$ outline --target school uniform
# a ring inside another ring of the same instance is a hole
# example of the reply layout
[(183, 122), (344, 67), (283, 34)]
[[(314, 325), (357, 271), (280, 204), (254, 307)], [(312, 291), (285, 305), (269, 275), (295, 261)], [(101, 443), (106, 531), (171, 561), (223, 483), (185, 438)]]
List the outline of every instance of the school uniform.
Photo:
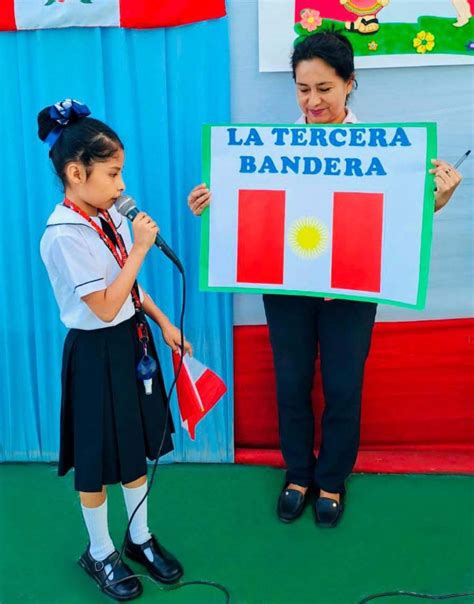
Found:
[[(344, 483), (354, 467), (359, 444), (361, 395), (365, 362), (368, 355), (376, 311), (375, 303), (301, 296), (265, 294), (263, 299), (273, 354), (276, 377), (280, 444), (287, 468), (286, 481), (304, 486), (313, 484), (329, 492), (344, 492)], [(322, 418), (322, 440), (318, 460), (314, 454), (314, 420), (311, 397), (318, 347), (320, 354), (322, 379), (325, 407)], [(355, 115), (348, 109), (344, 123), (357, 123)], [(296, 123), (306, 124), (304, 114)]]
[[(146, 473), (146, 458), (155, 460), (163, 438), (160, 456), (173, 450), (171, 434), (174, 430), (171, 417), (166, 418), (166, 392), (151, 331), (148, 350), (158, 364), (157, 374), (153, 378), (152, 394), (146, 395), (143, 384), (136, 376), (136, 367), (143, 353), (136, 331), (135, 308), (130, 294), (113, 321), (107, 323), (100, 320), (81, 298), (88, 294), (105, 289), (115, 280), (121, 270), (113, 255), (87, 220), (62, 204), (58, 204), (49, 218), (40, 245), (41, 255), (47, 270), (60, 311), (60, 319), (69, 330), (65, 341), (63, 354), (60, 438), (59, 475), (65, 475), (73, 466), (75, 470), (75, 489), (87, 492), (99, 492), (104, 484), (131, 482)], [(128, 225), (114, 207), (109, 213), (129, 252), (132, 243)], [(91, 217), (107, 233), (108, 224), (99, 217)]]

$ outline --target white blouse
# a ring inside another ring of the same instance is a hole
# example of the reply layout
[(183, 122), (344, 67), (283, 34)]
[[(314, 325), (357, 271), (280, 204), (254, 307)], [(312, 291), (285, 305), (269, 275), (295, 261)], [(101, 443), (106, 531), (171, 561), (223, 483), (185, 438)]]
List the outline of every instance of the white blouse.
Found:
[[(342, 123), (358, 123), (358, 119), (349, 107), (346, 107), (347, 113), (345, 118)], [(305, 124), (306, 122), (306, 118), (304, 114), (302, 114), (295, 123), (300, 124)], [(317, 125), (326, 125), (323, 123), (319, 124)]]
[[(90, 224), (77, 213), (59, 203), (50, 216), (40, 244), (41, 257), (46, 267), (60, 311), (60, 319), (66, 327), (88, 330), (110, 327), (118, 324), (132, 317), (135, 312), (131, 294), (127, 299), (113, 321), (105, 322), (99, 319), (81, 298), (88, 294), (106, 289), (117, 277), (121, 269), (110, 251)], [(108, 212), (124, 241), (127, 251), (130, 251), (132, 244), (129, 228), (124, 219), (113, 206)], [(100, 220), (97, 216), (92, 218), (100, 227)], [(143, 297), (142, 290), (139, 295)]]

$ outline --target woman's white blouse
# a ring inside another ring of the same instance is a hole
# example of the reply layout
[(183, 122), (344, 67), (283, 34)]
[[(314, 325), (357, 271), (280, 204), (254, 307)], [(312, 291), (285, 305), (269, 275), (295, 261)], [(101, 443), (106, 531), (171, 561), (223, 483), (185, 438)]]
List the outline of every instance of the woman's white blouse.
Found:
[[(88, 330), (110, 327), (118, 324), (132, 317), (136, 311), (130, 294), (114, 320), (110, 322), (101, 321), (81, 298), (88, 294), (106, 289), (117, 277), (121, 269), (110, 251), (90, 224), (77, 213), (61, 204), (58, 204), (49, 218), (40, 245), (41, 256), (47, 270), (60, 311), (60, 318), (66, 327)], [(131, 249), (132, 241), (127, 221), (112, 207), (109, 213), (124, 241), (127, 251)], [(100, 218), (92, 218), (100, 227)]]
[[(358, 121), (357, 117), (355, 115), (349, 107), (346, 107), (346, 111), (347, 111), (345, 119), (344, 118), (343, 123), (357, 123)], [(306, 123), (306, 119), (304, 114), (302, 114), (295, 123), (298, 124), (304, 124)], [(319, 124), (323, 126), (326, 124)]]

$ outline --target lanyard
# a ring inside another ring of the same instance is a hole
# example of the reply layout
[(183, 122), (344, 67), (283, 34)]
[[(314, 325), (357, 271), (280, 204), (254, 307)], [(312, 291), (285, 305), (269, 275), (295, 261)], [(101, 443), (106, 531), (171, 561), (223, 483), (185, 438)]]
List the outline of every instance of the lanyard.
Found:
[[(117, 242), (117, 247), (104, 230), (84, 211), (70, 200), (65, 198), (63, 204), (70, 209), (78, 214), (89, 223), (90, 226), (96, 231), (103, 242), (112, 254), (120, 267), (123, 268), (128, 255), (123, 239), (116, 227), (110, 215), (107, 210), (98, 210), (99, 216), (105, 220), (109, 226)], [(144, 315), (143, 305), (140, 299), (137, 281), (136, 280), (132, 287), (131, 293), (137, 319), (137, 332), (139, 340), (145, 345), (149, 338)]]

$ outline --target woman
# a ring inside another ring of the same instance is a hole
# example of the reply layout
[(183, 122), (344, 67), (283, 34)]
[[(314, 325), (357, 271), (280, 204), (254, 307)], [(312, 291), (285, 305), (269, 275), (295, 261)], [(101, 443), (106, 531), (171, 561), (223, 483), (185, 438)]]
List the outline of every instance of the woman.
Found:
[[(361, 395), (365, 362), (368, 354), (376, 311), (375, 303), (327, 299), (305, 296), (274, 295), (266, 294), (263, 298), (270, 336), (276, 373), (280, 442), (287, 469), (286, 482), (278, 500), (277, 513), (282, 522), (290, 522), (301, 516), (311, 487), (315, 488), (314, 510), (316, 522), (322, 527), (335, 527), (340, 520), (344, 509), (345, 481), (353, 469), (359, 444)], [(292, 67), (298, 102), (303, 114), (297, 123), (320, 124), (354, 123), (358, 120), (346, 104), (355, 84), (353, 48), (344, 36), (334, 32), (321, 32), (310, 36), (295, 48), (292, 58)], [(461, 180), (460, 174), (446, 162), (433, 159), (434, 167), (430, 172), (435, 175), (435, 212), (446, 204)], [(314, 418), (311, 403), (311, 395), (318, 344), (319, 348), (325, 406), (322, 421), (322, 439), (318, 459), (314, 455)], [(202, 184), (192, 190), (188, 198), (189, 207), (198, 216), (210, 202), (211, 192)]]

